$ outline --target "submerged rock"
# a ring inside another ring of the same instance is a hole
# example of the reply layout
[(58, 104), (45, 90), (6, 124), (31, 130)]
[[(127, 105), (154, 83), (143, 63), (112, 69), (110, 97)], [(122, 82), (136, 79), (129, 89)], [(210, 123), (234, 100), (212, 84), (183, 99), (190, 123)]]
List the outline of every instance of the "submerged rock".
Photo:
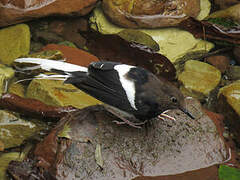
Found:
[(226, 56), (218, 55), (214, 55), (216, 56), (211, 56), (206, 58), (206, 61), (212, 65), (214, 66), (222, 72), (220, 73), (224, 73), (226, 71), (230, 64), (230, 61), (228, 57)]
[(13, 79), (13, 77), (15, 73), (13, 69), (2, 64), (0, 64), (0, 95), (1, 97), (3, 93), (6, 92), (7, 88), (8, 82), (12, 77)]
[(9, 162), (12, 161), (22, 161), (25, 155), (23, 154), (25, 153), (15, 152), (11, 152), (9, 153), (3, 153), (1, 154), (0, 152), (0, 179), (3, 180), (7, 180), (10, 178), (7, 178), (6, 174), (6, 170), (7, 170)]
[(201, 99), (209, 95), (209, 93), (215, 89), (220, 82), (221, 78), (221, 72), (217, 69), (215, 67), (203, 62), (201, 62), (194, 60), (190, 60), (186, 62), (184, 67), (184, 71), (178, 75), (178, 80), (183, 84), (182, 89), (184, 93), (192, 96)]
[[(0, 30), (0, 61), (1, 63), (10, 65), (14, 60), (20, 56), (26, 55), (29, 53), (30, 47), (30, 33), (29, 28), (27, 25), (23, 24), (18, 24), (20, 25), (13, 26), (6, 28)], [(1, 14), (0, 16), (1, 18)]]
[[(187, 53), (190, 52), (199, 51), (203, 50), (204, 51), (208, 51), (214, 47), (214, 44), (209, 42), (198, 39), (195, 39), (193, 35), (190, 33), (186, 31), (175, 28), (164, 28), (160, 29), (139, 29), (139, 31), (143, 32), (151, 36), (155, 42), (156, 41), (159, 45), (160, 49), (158, 52), (165, 56), (172, 62), (183, 56)], [(120, 27), (113, 24), (105, 17), (101, 8), (98, 7), (94, 9), (93, 14), (90, 18), (90, 22), (91, 28), (92, 28), (98, 31), (103, 34), (115, 34), (125, 29)], [(183, 42), (187, 42), (188, 43), (183, 43)]]
[(229, 67), (226, 72), (226, 75), (228, 79), (233, 81), (236, 80), (240, 80), (240, 66), (229, 66)]
[(32, 122), (24, 120), (9, 112), (2, 110), (0, 110), (0, 140), (3, 142), (4, 146), (5, 149), (18, 146), (21, 145), (24, 140), (32, 136), (36, 133), (42, 128), (43, 128)]
[(218, 105), (217, 110), (225, 115), (226, 119), (226, 123), (230, 126), (230, 130), (235, 134), (237, 142), (240, 143), (240, 131), (239, 133), (240, 125), (240, 81), (235, 81), (235, 82), (222, 88), (219, 90), (218, 99)]
[(27, 89), (26, 96), (27, 98), (31, 98), (39, 100), (43, 102), (48, 105), (57, 106), (72, 106), (80, 109), (89, 106), (94, 105), (102, 103), (101, 102), (92, 97), (70, 84), (64, 84), (63, 81), (57, 80), (35, 79), (33, 80), (32, 80)]
[(75, 0), (67, 1), (67, 2), (63, 0), (41, 0), (35, 1), (17, 0), (11, 1), (7, 0), (0, 0), (0, 27), (18, 23), (20, 22), (29, 21), (29, 20), (52, 15), (65, 16), (74, 16), (72, 15), (79, 16), (85, 15), (88, 13), (94, 8), (97, 1), (98, 0)]
[[(160, 121), (155, 119), (151, 120), (147, 128), (138, 129), (125, 125), (118, 125), (113, 121), (117, 119), (95, 106), (86, 108), (62, 119), (59, 123), (42, 142), (38, 144), (34, 152), (35, 158), (39, 162), (31, 167), (39, 166), (45, 171), (38, 171), (38, 176), (43, 175), (59, 179), (115, 179), (128, 180), (138, 176), (156, 176), (176, 174), (207, 167), (220, 163), (228, 159), (229, 155), (223, 140), (219, 135), (216, 127), (212, 120), (201, 110), (201, 105), (193, 99), (186, 99), (189, 111), (196, 117), (194, 120), (189, 118), (186, 114), (178, 110), (172, 110), (168, 112), (169, 115), (176, 118), (176, 121)], [(12, 172), (32, 160), (28, 160), (10, 167)], [(28, 175), (32, 173), (37, 174), (31, 169), (23, 171)], [(14, 177), (18, 177), (17, 173)]]
[(118, 25), (129, 28), (149, 28), (164, 27), (175, 26), (188, 17), (195, 17), (199, 14), (200, 10), (200, 0), (169, 0), (165, 1), (145, 0), (137, 0), (133, 1), (129, 0), (118, 0), (117, 2), (114, 0), (103, 0), (103, 9), (105, 14), (110, 18), (112, 22)]

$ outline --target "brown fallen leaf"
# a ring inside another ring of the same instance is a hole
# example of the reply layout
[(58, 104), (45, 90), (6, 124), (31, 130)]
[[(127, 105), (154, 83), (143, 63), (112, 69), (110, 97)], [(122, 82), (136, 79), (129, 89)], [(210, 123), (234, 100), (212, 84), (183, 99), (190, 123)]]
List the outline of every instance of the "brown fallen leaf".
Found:
[(36, 117), (45, 118), (50, 118), (57, 119), (61, 118), (70, 112), (76, 111), (77, 109), (73, 107), (69, 106), (65, 107), (58, 107), (47, 105), (35, 99), (23, 98), (17, 95), (8, 93), (7, 94), (3, 94), (0, 100), (0, 107), (3, 108), (20, 113), (24, 115)]
[(235, 44), (240, 44), (240, 26), (237, 26), (231, 29), (227, 29), (207, 21), (199, 21), (192, 18), (188, 18), (180, 23), (179, 27), (184, 30), (188, 31), (193, 34), (196, 38), (200, 38), (213, 40), (224, 41)]
[(82, 32), (82, 34), (87, 40), (86, 46), (90, 52), (99, 58), (100, 60), (109, 61), (121, 62), (121, 63), (144, 67), (155, 74), (155, 75), (163, 77), (169, 80), (175, 79), (176, 74), (176, 70), (172, 63), (164, 56), (160, 54), (155, 52), (151, 49), (144, 45), (132, 42), (128, 42), (117, 35), (112, 34), (104, 35), (97, 32)]

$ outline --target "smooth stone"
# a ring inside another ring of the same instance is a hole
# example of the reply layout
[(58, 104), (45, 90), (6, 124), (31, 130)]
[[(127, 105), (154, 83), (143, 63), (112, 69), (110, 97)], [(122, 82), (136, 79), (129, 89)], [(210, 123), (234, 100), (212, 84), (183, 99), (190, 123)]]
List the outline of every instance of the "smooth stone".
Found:
[(234, 139), (239, 145), (240, 141), (240, 130), (239, 132), (240, 126), (240, 80), (238, 80), (229, 85), (225, 86), (219, 90), (218, 97), (217, 111), (220, 113), (222, 113), (226, 118), (225, 123), (229, 128), (230, 131), (233, 136)]
[(31, 98), (36, 99), (48, 105), (57, 106), (72, 106), (80, 109), (89, 106), (94, 105), (102, 103), (101, 102), (92, 97), (70, 84), (64, 84), (63, 81), (57, 80), (35, 79), (33, 80), (32, 80), (27, 89), (26, 96), (27, 98)]
[(211, 56), (206, 58), (206, 61), (212, 65), (214, 66), (222, 72), (220, 73), (224, 73), (226, 71), (230, 64), (230, 60), (227, 56), (217, 55), (215, 56)]
[[(20, 25), (13, 26), (6, 28), (0, 30), (0, 62), (4, 64), (10, 65), (15, 59), (21, 56), (27, 55), (29, 53), (30, 47), (30, 32), (29, 27), (25, 24), (18, 24)], [(1, 18), (1, 14), (0, 16)]]
[(227, 102), (226, 103), (230, 105), (235, 111), (239, 116), (240, 118), (240, 81), (235, 81), (235, 82), (229, 85), (225, 86), (219, 90), (219, 92), (218, 96), (219, 96), (223, 95), (226, 99)]
[(2, 64), (0, 64), (0, 97), (7, 89), (8, 81), (12, 78), (13, 78), (15, 73), (13, 69)]
[(25, 87), (20, 83), (19, 83), (14, 82), (10, 84), (8, 88), (8, 93), (16, 94), (17, 95), (21, 97), (24, 97), (25, 95)]
[(0, 140), (3, 142), (5, 150), (6, 149), (8, 148), (20, 146), (24, 140), (32, 136), (44, 127), (43, 125), (36, 124), (32, 122), (21, 119), (12, 113), (8, 112), (9, 111), (0, 110)]
[(190, 60), (185, 63), (185, 64), (183, 72), (178, 75), (178, 79), (183, 85), (184, 89), (185, 89), (194, 96), (200, 98), (198, 99), (202, 99), (202, 97), (208, 96), (211, 91), (215, 89), (220, 82), (221, 78), (221, 73), (218, 69), (213, 66), (206, 63), (194, 60)]
[[(82, 109), (78, 112), (62, 119), (58, 126), (55, 127), (42, 142), (38, 144), (35, 150), (35, 158), (43, 160), (43, 162), (40, 166), (54, 177), (58, 178), (95, 179), (103, 180), (108, 179), (115, 179), (128, 180), (140, 176), (151, 176), (174, 175), (188, 171), (200, 169), (221, 163), (228, 159), (230, 155), (225, 143), (214, 123), (202, 109), (200, 103), (193, 99), (186, 99), (186, 104), (191, 108), (190, 112), (194, 114), (196, 118), (192, 119), (182, 112), (178, 110), (169, 110), (168, 115), (176, 118), (176, 121), (167, 120), (163, 121), (152, 120), (152, 125), (147, 129), (143, 128), (139, 129), (131, 127), (128, 125), (120, 125), (113, 122), (116, 118), (103, 111), (98, 111), (89, 109)], [(60, 149), (64, 148), (65, 152), (63, 157)], [(97, 163), (101, 158), (104, 164)], [(56, 169), (59, 174), (56, 175)], [(59, 159), (53, 158), (58, 156)], [(69, 146), (65, 145), (69, 142)]]
[(73, 0), (69, 1), (63, 0), (40, 0), (36, 1), (16, 0), (12, 1), (0, 0), (0, 27), (18, 23), (21, 22), (27, 21), (38, 18), (43, 17), (54, 15), (55, 16), (82, 16), (87, 14), (95, 7), (97, 0)]
[(8, 153), (3, 153), (1, 154), (0, 152), (0, 179), (3, 180), (9, 180), (9, 179), (6, 175), (6, 171), (8, 167), (9, 162), (14, 160), (15, 161), (22, 161), (24, 158), (25, 154), (20, 152), (12, 152)]
[(116, 3), (116, 0), (103, 0), (102, 5), (103, 10), (106, 15), (113, 23), (123, 27), (130, 28), (152, 28), (165, 27), (176, 26), (182, 21), (189, 17), (195, 17), (199, 14), (200, 10), (200, 0), (167, 0), (163, 1), (149, 0), (134, 0), (136, 1), (128, 0), (118, 0)]
[[(211, 50), (214, 46), (214, 44), (200, 39), (195, 39), (193, 35), (190, 33), (186, 31), (175, 28), (165, 28), (163, 29), (139, 29), (139, 31), (143, 32), (151, 36), (155, 42), (156, 41), (159, 45), (160, 49), (158, 52), (167, 57), (171, 62), (175, 62), (178, 59), (183, 56), (187, 53), (197, 51), (207, 51)], [(99, 7), (94, 9), (92, 16), (90, 18), (90, 24), (91, 28), (98, 31), (103, 34), (116, 34), (125, 29), (115, 25), (110, 22), (104, 15), (102, 10)], [(188, 43), (183, 43), (183, 42), (187, 42)]]
[(232, 81), (236, 80), (240, 80), (240, 66), (229, 66), (229, 67), (226, 72), (226, 75), (228, 79)]
[(211, 8), (211, 2), (208, 0), (200, 0), (200, 7), (201, 11), (200, 12), (196, 18), (198, 20), (204, 20), (204, 18), (208, 16), (210, 14)]

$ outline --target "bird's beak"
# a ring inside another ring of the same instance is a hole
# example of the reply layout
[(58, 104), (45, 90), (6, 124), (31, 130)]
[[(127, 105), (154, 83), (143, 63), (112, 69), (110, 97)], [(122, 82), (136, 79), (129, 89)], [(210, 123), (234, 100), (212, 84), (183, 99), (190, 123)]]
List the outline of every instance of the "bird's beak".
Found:
[(195, 117), (186, 109), (181, 108), (181, 112), (182, 111), (192, 119), (195, 119)]

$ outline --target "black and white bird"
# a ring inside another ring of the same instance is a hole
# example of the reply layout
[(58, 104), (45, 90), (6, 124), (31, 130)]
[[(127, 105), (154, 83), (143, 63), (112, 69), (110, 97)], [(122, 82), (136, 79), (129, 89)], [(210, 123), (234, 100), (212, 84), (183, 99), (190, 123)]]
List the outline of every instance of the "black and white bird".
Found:
[(49, 79), (55, 79), (66, 80), (63, 82), (72, 84), (81, 90), (101, 101), (106, 104), (107, 110), (120, 118), (126, 123), (137, 128), (140, 124), (144, 124), (149, 119), (158, 117), (160, 118), (167, 117), (165, 118), (175, 119), (167, 115), (166, 112), (171, 109), (179, 109), (192, 118), (192, 115), (187, 111), (183, 96), (179, 89), (168, 82), (158, 78), (155, 75), (143, 68), (119, 63), (106, 61), (94, 62), (89, 65), (88, 68), (60, 61), (51, 60), (36, 58), (20, 58), (15, 60), (16, 63), (20, 63), (36, 65), (35, 67), (30, 67), (22, 68), (23, 71), (38, 68), (40, 68), (47, 71), (60, 73), (57, 75), (48, 75), (42, 74), (36, 77), (38, 78)]

